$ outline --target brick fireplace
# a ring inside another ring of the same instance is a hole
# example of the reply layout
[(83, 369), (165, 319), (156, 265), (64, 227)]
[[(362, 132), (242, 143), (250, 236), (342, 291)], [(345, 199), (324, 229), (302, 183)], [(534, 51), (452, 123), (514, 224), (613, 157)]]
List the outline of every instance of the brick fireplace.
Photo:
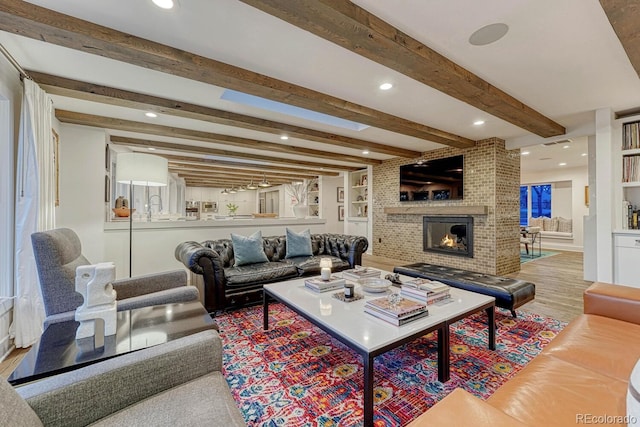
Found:
[[(520, 270), (519, 213), (520, 160), (518, 150), (506, 150), (504, 141), (493, 138), (477, 142), (475, 147), (464, 149), (450, 147), (424, 152), (419, 159), (432, 159), (449, 157), (460, 154), (464, 154), (464, 200), (399, 201), (399, 169), (402, 165), (416, 163), (417, 159), (397, 158), (386, 160), (382, 164), (373, 166), (372, 218), (373, 224), (373, 237), (372, 242), (373, 254), (408, 262), (424, 262), (490, 274), (503, 275)], [(473, 257), (457, 256), (437, 251), (424, 251), (423, 220), (423, 216), (469, 216), (473, 218)]]

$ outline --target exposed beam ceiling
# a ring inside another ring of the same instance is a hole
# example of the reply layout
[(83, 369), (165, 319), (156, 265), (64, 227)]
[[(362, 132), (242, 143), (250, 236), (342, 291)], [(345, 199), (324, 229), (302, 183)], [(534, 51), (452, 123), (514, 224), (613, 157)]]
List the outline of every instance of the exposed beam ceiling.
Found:
[(262, 174), (253, 174), (249, 171), (228, 170), (228, 169), (221, 170), (217, 169), (207, 169), (183, 167), (173, 165), (170, 163), (168, 167), (171, 172), (183, 174), (201, 175), (210, 176), (215, 176), (233, 178), (240, 178), (248, 180), (257, 178), (264, 176), (270, 179), (281, 179), (290, 181), (295, 180), (299, 181), (303, 179), (312, 179), (316, 176), (306, 174), (294, 175), (279, 174), (266, 172)]
[(464, 137), (404, 119), (322, 93), (188, 52), (118, 31), (19, 0), (3, 0), (0, 4), (0, 30), (69, 48), (210, 84), (231, 89), (296, 106), (430, 141), (461, 148), (474, 147), (475, 142)]
[(632, 65), (636, 71), (640, 77), (640, 29), (639, 25), (640, 19), (640, 5), (637, 1), (621, 0), (600, 0), (600, 3), (606, 14)]
[[(197, 157), (193, 157), (174, 155), (163, 153), (154, 153), (157, 155), (167, 158), (170, 163), (181, 165), (193, 165), (207, 167), (214, 167), (220, 165), (229, 168), (257, 171), (261, 173), (264, 171), (270, 171), (293, 174), (302, 173), (310, 173), (314, 175), (333, 176), (338, 176), (339, 172), (330, 171), (323, 168), (314, 169), (309, 167), (302, 166), (301, 168), (281, 166), (265, 165), (261, 164), (237, 162)], [(362, 168), (352, 167), (343, 170), (355, 171)]]
[(201, 106), (179, 101), (119, 89), (60, 77), (29, 70), (29, 75), (50, 94), (103, 103), (124, 107), (158, 112), (163, 114), (209, 122), (219, 124), (292, 137), (343, 147), (361, 150), (366, 149), (373, 153), (377, 153), (400, 157), (412, 158), (420, 156), (421, 152), (334, 134), (254, 117), (218, 109)]
[(153, 148), (190, 153), (195, 153), (203, 155), (220, 156), (231, 158), (243, 159), (280, 164), (295, 164), (301, 166), (306, 166), (312, 168), (326, 168), (334, 170), (357, 170), (362, 168), (358, 167), (347, 166), (343, 167), (334, 164), (314, 162), (299, 160), (291, 160), (268, 156), (246, 153), (240, 153), (232, 151), (191, 145), (171, 143), (152, 140), (123, 137), (112, 135), (110, 139), (112, 143), (129, 146), (148, 149)]
[[(243, 2), (356, 53), (399, 72), (473, 106), (542, 137), (551, 137), (566, 133), (565, 128), (450, 60), (370, 13), (347, 0), (240, 0)], [(637, 22), (630, 23), (629, 30), (637, 26)]]
[[(338, 158), (343, 161), (364, 164), (381, 164), (380, 160), (334, 153), (330, 152), (280, 144), (266, 142), (208, 132), (173, 127), (93, 115), (62, 110), (56, 110), (55, 115), (61, 122), (109, 129), (193, 140), (272, 152), (335, 160)], [(240, 154), (236, 151), (236, 157)]]
[(251, 170), (243, 170), (230, 168), (226, 168), (201, 166), (187, 165), (180, 163), (169, 162), (168, 167), (173, 170), (178, 171), (209, 172), (221, 172), (230, 175), (244, 175), (256, 177), (263, 174), (269, 177), (276, 177), (293, 179), (298, 178), (312, 178), (318, 176), (313, 174), (308, 173), (302, 170), (298, 173), (284, 172), (286, 173), (274, 172), (263, 172), (259, 173)]
[[(196, 180), (211, 181), (215, 180), (220, 181), (224, 181), (236, 184), (245, 185), (249, 183), (252, 178), (248, 176), (244, 177), (238, 176), (230, 176), (222, 174), (196, 173), (179, 172), (171, 171), (178, 174), (178, 176)], [(301, 181), (292, 178), (286, 179), (265, 177), (270, 182), (276, 184), (290, 183), (294, 181)], [(257, 183), (261, 180), (255, 181), (254, 179), (254, 183)]]

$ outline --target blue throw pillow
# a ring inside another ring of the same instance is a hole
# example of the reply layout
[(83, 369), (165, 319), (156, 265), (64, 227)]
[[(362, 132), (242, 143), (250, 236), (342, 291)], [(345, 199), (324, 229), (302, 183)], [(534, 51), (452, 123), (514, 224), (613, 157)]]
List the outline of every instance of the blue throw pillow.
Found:
[(234, 267), (255, 263), (268, 262), (268, 259), (264, 251), (263, 241), (261, 231), (258, 231), (248, 237), (231, 233), (231, 237), (233, 246), (235, 262)]
[(285, 258), (290, 258), (302, 256), (313, 256), (311, 240), (310, 230), (308, 229), (298, 233), (286, 227), (286, 253)]

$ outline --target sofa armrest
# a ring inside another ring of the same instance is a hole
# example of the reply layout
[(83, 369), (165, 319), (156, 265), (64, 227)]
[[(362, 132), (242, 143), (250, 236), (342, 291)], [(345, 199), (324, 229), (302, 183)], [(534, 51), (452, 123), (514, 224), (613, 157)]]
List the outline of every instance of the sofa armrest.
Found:
[(176, 248), (174, 253), (177, 260), (183, 263), (184, 266), (194, 273), (203, 276), (204, 298), (204, 305), (208, 312), (213, 312), (224, 307), (225, 290), (226, 280), (223, 265), (223, 260), (217, 252), (195, 241), (187, 241), (179, 244)]
[(583, 293), (584, 307), (584, 313), (598, 315), (633, 323), (640, 324), (640, 288), (605, 283), (599, 282), (595, 282)]
[(16, 390), (34, 410), (46, 426), (84, 426), (96, 421), (154, 395), (201, 377), (213, 371), (222, 371), (222, 343), (216, 331), (208, 330), (163, 344), (117, 357), (16, 388)]
[(118, 300), (140, 296), (152, 293), (180, 287), (187, 286), (187, 275), (185, 271), (181, 270), (175, 270), (166, 272), (139, 276), (132, 278), (120, 279), (113, 281), (113, 286), (116, 291)]
[(524, 425), (515, 419), (462, 389), (458, 388), (452, 392), (408, 425), (408, 427), (435, 426), (453, 425), (460, 426), (497, 427), (519, 427)]

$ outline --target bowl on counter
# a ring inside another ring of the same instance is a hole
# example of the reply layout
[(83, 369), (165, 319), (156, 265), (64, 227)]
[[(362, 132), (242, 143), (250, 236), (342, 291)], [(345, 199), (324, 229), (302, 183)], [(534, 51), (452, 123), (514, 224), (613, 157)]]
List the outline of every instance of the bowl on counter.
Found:
[(392, 282), (386, 279), (378, 278), (363, 278), (358, 281), (362, 288), (365, 292), (378, 293), (386, 292), (392, 284)]
[(112, 208), (112, 210), (116, 216), (117, 217), (128, 217), (133, 213), (137, 210), (136, 209), (122, 208)]

